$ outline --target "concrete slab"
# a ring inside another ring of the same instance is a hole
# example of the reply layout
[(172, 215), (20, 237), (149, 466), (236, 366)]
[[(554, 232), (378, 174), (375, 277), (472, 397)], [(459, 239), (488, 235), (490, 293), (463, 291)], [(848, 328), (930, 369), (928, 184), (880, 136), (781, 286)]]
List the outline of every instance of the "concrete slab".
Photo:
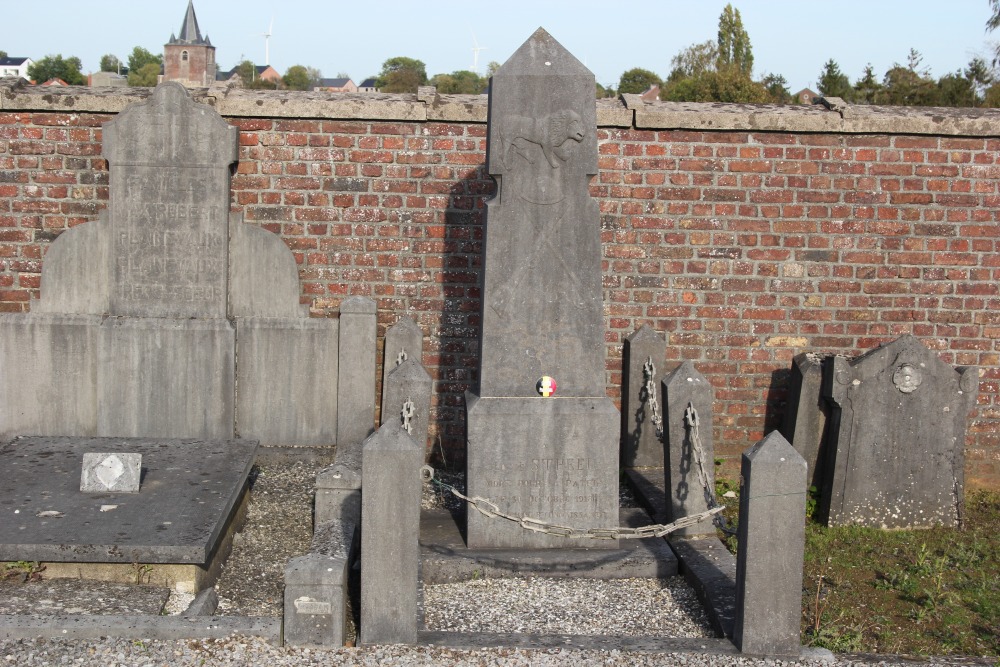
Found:
[[(0, 484), (0, 560), (50, 561), (54, 562), (192, 564), (205, 565), (223, 537), (227, 523), (242, 500), (258, 443), (238, 440), (223, 441), (103, 438), (21, 437), (0, 448), (6, 474)], [(143, 481), (139, 494), (109, 493), (82, 493), (79, 488), (80, 468), (84, 452), (140, 452), (143, 460)]]
[(171, 640), (205, 638), (223, 638), (235, 634), (260, 637), (274, 644), (281, 644), (281, 619), (272, 617), (173, 616), (93, 615), (32, 616), (0, 615), (0, 639), (34, 639), (38, 638), (89, 639), (104, 637), (119, 637), (141, 639)]
[(557, 648), (562, 649), (620, 651), (659, 653), (707, 653), (731, 656), (740, 655), (732, 643), (725, 639), (705, 638), (676, 638), (564, 635), (536, 635), (520, 633), (503, 634), (432, 631), (419, 631), (417, 644), (464, 650), (495, 647), (505, 647), (527, 649)]
[(84, 614), (93, 615), (159, 615), (167, 602), (170, 592), (166, 587), (152, 586), (139, 586), (121, 583), (101, 582), (73, 579), (47, 579), (47, 571), (41, 571), (42, 580), (22, 582), (12, 580), (0, 581), (0, 615), (42, 615), (47, 616)]
[[(566, 548), (523, 549), (503, 548), (468, 549), (455, 516), (446, 510), (424, 510), (421, 515), (420, 549), (422, 570), (421, 577), (424, 584), (452, 583), (480, 577), (496, 578), (531, 575), (552, 577), (567, 576), (606, 579), (641, 577), (646, 578), (660, 578), (674, 576), (678, 573), (678, 561), (664, 539), (619, 540), (617, 549), (573, 548), (571, 540)], [(643, 510), (625, 509), (620, 514), (621, 526), (637, 527), (651, 523)]]

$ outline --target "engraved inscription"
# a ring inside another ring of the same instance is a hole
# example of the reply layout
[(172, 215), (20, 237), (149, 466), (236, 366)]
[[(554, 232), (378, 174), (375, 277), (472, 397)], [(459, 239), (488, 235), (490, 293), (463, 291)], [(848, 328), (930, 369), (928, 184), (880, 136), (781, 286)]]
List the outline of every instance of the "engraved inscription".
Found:
[(530, 516), (535, 519), (560, 521), (577, 520), (596, 520), (610, 518), (608, 512), (597, 509), (606, 486), (596, 462), (592, 458), (532, 458), (528, 460), (504, 463), (497, 466), (483, 468), (483, 481), (488, 499), (497, 504), (503, 512)]

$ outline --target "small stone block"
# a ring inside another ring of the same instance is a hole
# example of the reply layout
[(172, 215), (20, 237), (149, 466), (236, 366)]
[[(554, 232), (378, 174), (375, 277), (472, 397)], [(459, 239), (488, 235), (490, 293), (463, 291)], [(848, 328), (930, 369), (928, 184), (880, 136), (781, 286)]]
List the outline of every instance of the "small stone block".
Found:
[(315, 553), (310, 553), (290, 560), (285, 570), (284, 613), (284, 635), (286, 644), (299, 646), (343, 646), (346, 630), (345, 596), (347, 587), (347, 560)]
[(80, 489), (84, 493), (139, 493), (140, 487), (142, 454), (137, 453), (84, 453)]

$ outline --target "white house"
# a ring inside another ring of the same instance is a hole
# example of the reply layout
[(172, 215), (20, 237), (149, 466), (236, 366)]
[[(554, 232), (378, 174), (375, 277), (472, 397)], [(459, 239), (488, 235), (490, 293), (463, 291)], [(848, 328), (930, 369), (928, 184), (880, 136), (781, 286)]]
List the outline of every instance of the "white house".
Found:
[(5, 57), (0, 59), (0, 78), (11, 76), (18, 76), (26, 80), (30, 81), (28, 74), (28, 68), (34, 63), (30, 58), (24, 57)]

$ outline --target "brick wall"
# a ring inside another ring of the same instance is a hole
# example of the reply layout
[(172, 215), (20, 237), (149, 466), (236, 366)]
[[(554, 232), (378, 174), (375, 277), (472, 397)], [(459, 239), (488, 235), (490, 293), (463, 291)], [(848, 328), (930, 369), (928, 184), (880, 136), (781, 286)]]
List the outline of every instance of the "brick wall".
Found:
[[(949, 363), (982, 367), (980, 395), (966, 444), (967, 483), (1000, 489), (1000, 223), (1000, 113), (875, 108), (767, 107), (647, 104), (628, 97), (599, 106), (599, 171), (590, 188), (601, 209), (608, 353), (608, 395), (618, 398), (622, 340), (645, 323), (668, 337), (668, 366), (690, 358), (715, 386), (714, 435), (717, 453), (730, 459), (781, 423), (790, 358), (801, 351), (857, 354), (905, 333), (913, 333)], [(417, 319), (427, 338), (423, 360), (436, 382), (433, 419), (450, 464), (462, 460), (463, 392), (476, 384), (484, 202), (495, 190), (485, 171), (485, 97), (461, 97), (269, 93), (201, 91), (195, 97), (213, 105), (240, 129), (240, 158), (232, 184), (232, 210), (285, 239), (300, 266), (302, 301), (316, 317), (335, 316), (341, 298), (368, 295), (378, 302), (379, 334), (405, 313)], [(63, 229), (95, 219), (108, 200), (107, 166), (100, 156), (100, 124), (143, 94), (70, 91), (53, 96), (7, 85), (0, 95), (0, 311), (25, 311), (38, 291), (43, 252)]]

